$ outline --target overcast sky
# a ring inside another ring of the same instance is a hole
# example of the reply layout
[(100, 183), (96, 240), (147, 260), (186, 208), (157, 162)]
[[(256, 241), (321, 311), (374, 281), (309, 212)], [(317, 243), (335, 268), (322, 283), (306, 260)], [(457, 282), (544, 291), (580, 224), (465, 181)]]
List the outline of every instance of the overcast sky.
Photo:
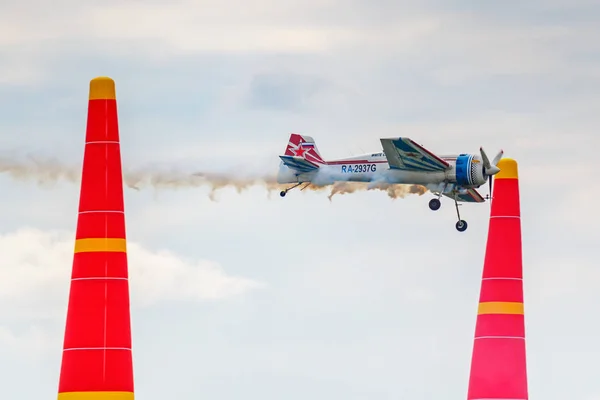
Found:
[[(597, 261), (600, 185), (597, 178), (600, 114), (600, 6), (597, 0), (542, 0), (512, 2), (361, 0), (77, 1), (4, 0), (0, 6), (0, 169), (0, 323), (0, 370), (3, 399), (51, 399), (57, 392), (79, 190), (77, 176), (83, 153), (89, 80), (103, 74), (116, 79), (124, 168), (129, 171), (163, 171), (181, 176), (190, 171), (227, 171), (233, 178), (248, 171), (275, 173), (291, 131), (312, 135), (325, 159), (381, 150), (379, 137), (410, 136), (435, 153), (477, 152), (482, 144), (492, 158), (500, 148), (519, 162), (522, 199), (526, 322), (530, 398), (600, 400), (598, 361), (600, 354), (600, 272)], [(426, 206), (431, 194), (393, 200), (380, 190), (327, 197), (327, 192), (290, 192), (284, 200), (259, 185), (239, 194), (234, 188), (221, 189), (211, 201), (210, 188), (181, 185), (177, 188), (125, 190), (131, 281), (135, 397), (146, 400), (180, 399), (253, 400), (466, 399), (490, 204), (465, 205), (461, 209), (470, 229), (457, 233), (454, 205), (447, 200), (435, 214)], [(67, 170), (75, 180), (52, 178)]]

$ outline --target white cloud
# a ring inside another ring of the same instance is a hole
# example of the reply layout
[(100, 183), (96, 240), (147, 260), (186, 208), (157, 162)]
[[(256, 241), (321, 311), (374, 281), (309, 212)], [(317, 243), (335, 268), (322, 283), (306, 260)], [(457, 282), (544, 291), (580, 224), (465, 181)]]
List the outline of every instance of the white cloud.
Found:
[(217, 300), (239, 296), (250, 290), (263, 287), (263, 284), (246, 278), (227, 275), (217, 263), (205, 260), (194, 262), (179, 258), (171, 252), (164, 250), (156, 252), (151, 252), (136, 244), (130, 244), (129, 248), (131, 271), (133, 298), (140, 305), (150, 305), (162, 300)]
[[(64, 317), (68, 293), (73, 256), (74, 234), (67, 232), (47, 232), (31, 228), (24, 228), (17, 231), (0, 236), (0, 301), (12, 306), (2, 308), (0, 315), (6, 317), (33, 318)], [(128, 241), (128, 254), (132, 306), (142, 307), (151, 305), (164, 301), (187, 301), (220, 300), (240, 296), (254, 289), (261, 288), (263, 284), (248, 278), (227, 275), (218, 264), (207, 260), (185, 260), (166, 250), (154, 251), (145, 248), (139, 244)]]
[(573, 297), (578, 295), (583, 297), (594, 294), (600, 284), (600, 274), (597, 269), (596, 264), (585, 259), (581, 259), (574, 262), (572, 254), (564, 254), (570, 251), (559, 250), (552, 252), (551, 257), (537, 256), (534, 261), (529, 257), (524, 259), (525, 282), (527, 295), (532, 301), (541, 303), (554, 299), (568, 299), (572, 301)]
[(57, 348), (57, 343), (60, 343), (61, 338), (51, 334), (47, 330), (36, 325), (30, 324), (25, 330), (21, 331), (0, 325), (0, 355), (17, 355), (21, 358), (24, 356), (33, 361), (39, 362), (41, 356), (48, 354), (53, 348)]
[[(516, 27), (512, 25), (495, 23), (478, 15), (460, 17), (449, 21), (444, 27), (450, 31), (444, 38), (443, 44), (451, 46), (451, 53), (442, 52), (447, 55), (447, 60), (434, 70), (434, 76), (441, 82), (447, 84), (464, 84), (475, 79), (499, 74), (508, 75), (573, 71), (573, 59), (565, 56), (576, 37), (587, 34), (594, 34), (590, 31), (569, 29), (560, 25)], [(579, 72), (594, 73), (589, 70), (580, 70)]]
[[(69, 0), (63, 0), (51, 9), (36, 6), (37, 13), (20, 4), (0, 6), (0, 54), (6, 54), (0, 65), (0, 72), (7, 76), (0, 80), (17, 84), (36, 82), (55, 73), (42, 59), (51, 59), (75, 46), (107, 55), (129, 56), (133, 53), (159, 61), (171, 60), (174, 56), (210, 53), (255, 55), (260, 53), (281, 54), (334, 54), (351, 81), (356, 77), (352, 70), (355, 66), (402, 55), (413, 65), (425, 62), (421, 69), (430, 70), (435, 79), (444, 84), (464, 84), (469, 80), (499, 74), (516, 74), (550, 72), (578, 73), (597, 77), (597, 70), (580, 62), (568, 53), (580, 45), (577, 36), (596, 37), (598, 32), (595, 26), (569, 29), (559, 25), (539, 26), (516, 26), (499, 21), (484, 13), (448, 12), (419, 9), (412, 5), (395, 6), (383, 14), (376, 6), (365, 3), (353, 4), (352, 9), (338, 0), (297, 2), (248, 1), (147, 3), (133, 1), (96, 4), (75, 4)], [(427, 64), (433, 58), (435, 63)]]
[[(36, 63), (39, 57), (23, 52), (13, 52), (10, 57), (2, 57), (2, 61), (0, 63), (0, 85), (34, 85), (40, 83), (44, 77), (44, 72)], [(4, 52), (0, 51), (0, 55)]]
[[(393, 47), (395, 52), (402, 50), (421, 51), (418, 40), (440, 32), (441, 19), (434, 16), (424, 16), (407, 9), (394, 15), (393, 21), (382, 21), (390, 17), (378, 15), (369, 6), (357, 5), (357, 10), (351, 10), (340, 0), (298, 2), (248, 1), (152, 3), (126, 2), (80, 5), (68, 0), (64, 0), (50, 9), (36, 6), (37, 13), (19, 4), (0, 6), (0, 54), (6, 55), (0, 63), (0, 70), (10, 75), (12, 84), (31, 84), (57, 74), (46, 60), (53, 60), (76, 46), (82, 49), (82, 54), (91, 51), (97, 54), (120, 56), (142, 55), (147, 59), (161, 62), (170, 60), (175, 56), (205, 53), (248, 55), (265, 54), (315, 54), (328, 55), (337, 50), (351, 50), (352, 64), (357, 62), (355, 49), (360, 48), (364, 51), (386, 48), (385, 55)], [(372, 20), (367, 22), (359, 17), (361, 10), (370, 13)], [(348, 63), (345, 59), (342, 64), (346, 68)]]
[(40, 19), (38, 15), (20, 7), (7, 8), (2, 14), (2, 38), (0, 44), (9, 45), (40, 44), (45, 41), (67, 38), (76, 34), (81, 38), (96, 40), (151, 40), (153, 48), (174, 49), (184, 53), (191, 51), (282, 51), (286, 52), (307, 51), (325, 51), (338, 42), (353, 39), (353, 32), (344, 28), (308, 26), (305, 22), (293, 24), (294, 13), (317, 11), (322, 4), (275, 4), (271, 1), (253, 2), (228, 1), (206, 4), (196, 2), (192, 3), (145, 4), (140, 2), (78, 6), (73, 8), (69, 1), (64, 1), (59, 14), (50, 13), (47, 18)]

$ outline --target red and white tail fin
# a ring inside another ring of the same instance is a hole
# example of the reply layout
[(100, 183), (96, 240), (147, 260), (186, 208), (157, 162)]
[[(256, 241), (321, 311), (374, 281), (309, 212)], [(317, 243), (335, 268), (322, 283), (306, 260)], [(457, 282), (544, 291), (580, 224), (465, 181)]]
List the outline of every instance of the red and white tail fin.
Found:
[(284, 155), (291, 156), (301, 157), (311, 162), (318, 164), (325, 164), (324, 160), (321, 156), (313, 138), (309, 136), (296, 134), (291, 134)]

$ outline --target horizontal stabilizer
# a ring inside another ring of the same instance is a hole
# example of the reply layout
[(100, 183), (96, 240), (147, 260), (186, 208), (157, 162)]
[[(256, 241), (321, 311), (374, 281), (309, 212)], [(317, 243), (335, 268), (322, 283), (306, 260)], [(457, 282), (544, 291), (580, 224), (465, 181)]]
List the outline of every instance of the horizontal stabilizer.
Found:
[(315, 171), (319, 169), (319, 166), (309, 161), (302, 157), (294, 156), (282, 155), (284, 156), (279, 156), (285, 165), (299, 172), (303, 173)]
[[(457, 193), (456, 199), (460, 202), (479, 203), (485, 202), (485, 199), (481, 196), (477, 190), (471, 188), (466, 190), (465, 194)], [(444, 195), (454, 200), (454, 194), (451, 192), (445, 192)]]
[(380, 139), (386, 157), (390, 168), (409, 171), (430, 172), (445, 171), (450, 166), (447, 162), (408, 138), (397, 137), (399, 138), (384, 138)]

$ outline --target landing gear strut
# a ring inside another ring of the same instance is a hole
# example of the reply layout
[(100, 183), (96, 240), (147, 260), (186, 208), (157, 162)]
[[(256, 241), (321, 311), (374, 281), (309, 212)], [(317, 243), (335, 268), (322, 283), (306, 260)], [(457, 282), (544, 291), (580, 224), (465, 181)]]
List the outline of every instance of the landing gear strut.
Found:
[(456, 228), (459, 232), (463, 232), (467, 229), (468, 225), (467, 222), (461, 219), (459, 209), (459, 205), (455, 196), (454, 200), (458, 218), (458, 222), (456, 224)]
[[(287, 193), (287, 192), (297, 187), (303, 183), (305, 182), (300, 182), (280, 192), (280, 196), (284, 198)], [(299, 190), (303, 190), (311, 184), (311, 182), (307, 182), (307, 184)]]
[[(455, 224), (456, 228), (459, 232), (463, 232), (468, 228), (467, 222), (461, 219), (459, 209), (459, 205), (457, 199), (457, 194), (456, 190), (452, 190), (452, 193), (454, 193), (454, 200), (457, 214), (458, 218), (458, 222)], [(449, 182), (444, 182), (444, 186), (441, 191), (436, 194), (437, 198), (431, 199), (429, 202), (429, 208), (434, 211), (438, 210), (441, 206), (441, 202), (440, 200), (441, 196), (445, 193)]]

